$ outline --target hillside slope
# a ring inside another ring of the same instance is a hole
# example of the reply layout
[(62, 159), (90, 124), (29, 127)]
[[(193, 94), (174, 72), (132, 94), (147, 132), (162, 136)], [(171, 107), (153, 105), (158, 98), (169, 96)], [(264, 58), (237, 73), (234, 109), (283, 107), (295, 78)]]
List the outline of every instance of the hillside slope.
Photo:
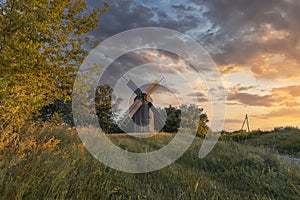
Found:
[[(277, 159), (278, 155), (273, 151), (257, 147), (253, 147), (228, 141), (218, 143), (211, 153), (203, 159), (198, 159), (198, 152), (201, 145), (201, 139), (196, 139), (191, 148), (176, 162), (161, 170), (143, 174), (131, 174), (118, 171), (107, 167), (93, 158), (85, 149), (74, 130), (66, 130), (62, 128), (45, 127), (35, 130), (34, 137), (30, 134), (24, 134), (21, 139), (22, 145), (1, 149), (0, 196), (4, 199), (126, 199), (251, 199), (297, 199), (300, 195), (300, 167)], [(167, 134), (155, 137), (142, 143), (138, 140), (133, 140), (125, 136), (114, 136), (111, 140), (116, 144), (129, 150), (136, 151), (146, 149), (157, 149), (171, 140), (172, 136)]]

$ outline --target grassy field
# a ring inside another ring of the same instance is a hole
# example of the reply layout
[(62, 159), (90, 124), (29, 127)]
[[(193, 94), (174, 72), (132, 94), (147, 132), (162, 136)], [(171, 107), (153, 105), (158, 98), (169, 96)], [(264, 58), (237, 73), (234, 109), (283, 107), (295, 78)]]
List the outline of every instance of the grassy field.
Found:
[[(294, 164), (279, 160), (276, 151), (264, 148), (259, 143), (257, 147), (237, 143), (232, 141), (222, 141), (218, 143), (210, 154), (203, 159), (198, 159), (198, 153), (202, 140), (197, 138), (189, 150), (176, 162), (161, 170), (143, 174), (131, 174), (118, 171), (107, 167), (96, 160), (89, 154), (80, 141), (75, 130), (59, 127), (46, 126), (39, 128), (28, 128), (21, 137), (11, 136), (6, 138), (2, 136), (1, 142), (0, 177), (0, 199), (299, 199), (300, 193), (300, 167)], [(123, 135), (118, 136), (114, 135), (110, 136), (113, 143), (130, 151), (140, 152), (154, 150), (159, 148), (169, 142), (173, 136), (169, 134), (161, 134), (149, 139), (136, 139)]]
[(254, 146), (260, 147), (271, 148), (278, 151), (281, 154), (288, 155), (292, 157), (295, 157), (300, 158), (300, 130), (295, 128), (287, 128), (286, 130), (278, 131), (271, 131), (267, 132), (255, 131), (248, 133), (247, 132), (239, 133), (232, 134), (226, 137), (225, 135), (223, 138), (225, 140), (231, 140), (239, 142), (239, 143)]

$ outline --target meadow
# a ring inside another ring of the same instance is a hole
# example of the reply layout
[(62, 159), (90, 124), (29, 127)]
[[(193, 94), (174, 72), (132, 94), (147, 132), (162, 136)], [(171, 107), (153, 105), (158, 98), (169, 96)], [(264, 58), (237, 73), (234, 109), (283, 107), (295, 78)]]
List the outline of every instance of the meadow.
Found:
[(234, 141), (238, 142), (242, 144), (260, 147), (266, 148), (270, 148), (278, 151), (278, 153), (292, 157), (300, 158), (300, 129), (292, 127), (287, 127), (283, 130), (262, 131), (242, 132), (238, 132), (230, 134), (226, 134), (221, 137), (221, 140)]
[[(83, 145), (74, 129), (60, 126), (44, 125), (38, 127), (28, 126), (20, 135), (3, 137), (0, 144), (1, 150), (0, 169), (0, 193), (1, 199), (138, 199), (299, 199), (300, 193), (300, 166), (278, 158), (279, 154), (284, 148), (276, 143), (272, 148), (258, 141), (254, 137), (250, 140), (239, 142), (231, 140), (219, 141), (213, 150), (203, 159), (198, 159), (198, 152), (203, 139), (197, 138), (187, 152), (179, 159), (169, 166), (158, 171), (141, 174), (133, 174), (121, 172), (108, 167), (93, 158)], [(172, 139), (173, 135), (164, 133), (157, 135), (149, 139), (134, 139), (125, 135), (110, 135), (109, 137), (113, 143), (128, 151), (139, 152), (150, 151), (161, 148)], [(278, 138), (265, 134), (258, 137), (271, 138)], [(284, 133), (284, 137), (288, 138), (294, 133)]]

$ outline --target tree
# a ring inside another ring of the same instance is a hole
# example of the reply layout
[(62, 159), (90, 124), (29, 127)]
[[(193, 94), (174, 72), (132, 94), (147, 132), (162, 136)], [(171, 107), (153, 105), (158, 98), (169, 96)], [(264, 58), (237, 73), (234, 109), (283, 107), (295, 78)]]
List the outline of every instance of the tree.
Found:
[(70, 101), (66, 101), (59, 99), (43, 107), (42, 108), (42, 109), (38, 111), (34, 117), (37, 120), (41, 119), (43, 121), (50, 121), (52, 120), (54, 116), (56, 116), (60, 119), (57, 120), (64, 122), (66, 125), (70, 126), (74, 126), (74, 122), (72, 112), (72, 102)]
[(192, 133), (199, 137), (203, 137), (207, 134), (208, 128), (207, 124), (208, 120), (208, 118), (206, 114), (202, 112), (205, 110), (202, 108), (200, 108), (196, 105), (181, 105), (180, 108), (182, 114), (181, 115), (181, 127), (183, 128), (187, 128), (193, 131), (192, 132)]
[(116, 109), (118, 101), (113, 94), (113, 89), (108, 85), (101, 85), (97, 87), (95, 97), (95, 104), (96, 114), (98, 118), (99, 123), (102, 129), (105, 133), (113, 133), (122, 132), (114, 121), (115, 118), (116, 120)]
[(89, 40), (86, 34), (97, 27), (99, 22), (99, 17), (107, 10), (107, 6), (103, 9), (94, 9), (90, 11), (87, 8), (87, 3), (83, 0), (42, 0), (38, 1), (26, 0), (8, 0), (0, 2), (0, 108), (0, 128), (4, 131), (10, 131), (15, 132), (25, 124), (26, 120), (32, 118), (32, 114), (39, 110), (43, 107), (58, 99), (65, 101), (69, 101), (76, 72), (87, 52), (82, 45), (91, 45)]
[(207, 114), (203, 113), (204, 109), (199, 107), (195, 105), (182, 105), (178, 108), (174, 107), (170, 105), (170, 106), (165, 108), (167, 115), (166, 123), (165, 124), (162, 130), (162, 131), (172, 133), (178, 132), (179, 127), (184, 129), (186, 128), (193, 131), (192, 132), (192, 133), (199, 137), (204, 137), (206, 134), (208, 130), (208, 126), (207, 125), (208, 119)]
[(207, 114), (203, 113), (203, 108), (200, 108), (199, 110), (201, 114), (200, 115), (198, 123), (196, 135), (199, 137), (205, 137), (206, 133), (207, 134), (209, 127), (207, 125), (208, 120), (209, 122)]
[(164, 126), (162, 129), (163, 132), (175, 133), (178, 132), (178, 128), (180, 127), (181, 116), (181, 112), (180, 109), (177, 108), (170, 105), (168, 105), (170, 106), (165, 108), (167, 116), (165, 125)]

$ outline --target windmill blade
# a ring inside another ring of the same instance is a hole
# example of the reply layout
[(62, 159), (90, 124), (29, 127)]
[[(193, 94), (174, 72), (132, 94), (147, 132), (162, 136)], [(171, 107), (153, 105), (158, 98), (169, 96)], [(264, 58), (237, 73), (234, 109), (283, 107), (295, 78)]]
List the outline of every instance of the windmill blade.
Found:
[(160, 113), (151, 102), (148, 104), (154, 115), (154, 119), (157, 119), (157, 121), (159, 124), (161, 128), (165, 125), (165, 121), (164, 118)]
[(126, 128), (124, 129), (128, 128), (127, 126), (131, 120), (131, 119), (136, 112), (141, 106), (142, 105), (142, 101), (140, 100), (136, 100), (129, 108), (125, 113), (124, 115), (125, 117), (121, 120), (120, 124), (122, 129)]
[(134, 117), (133, 116), (142, 105), (143, 104), (141, 100), (139, 99), (137, 100), (130, 106), (128, 110), (128, 115), (129, 113), (130, 117)]
[(147, 88), (146, 93), (147, 96), (149, 96), (161, 85), (156, 81), (153, 83)]
[(138, 88), (136, 84), (131, 80), (129, 80), (129, 83), (128, 81), (127, 85), (135, 94), (139, 96), (142, 95), (142, 92), (140, 88)]
[(146, 93), (149, 97), (158, 87), (159, 87), (161, 82), (165, 81), (165, 80), (164, 76), (160, 75), (155, 81), (154, 83), (153, 83), (147, 88)]
[(126, 130), (130, 121), (131, 121), (131, 117), (128, 115), (126, 115), (121, 121), (119, 124), (121, 129), (126, 132), (128, 131)]

